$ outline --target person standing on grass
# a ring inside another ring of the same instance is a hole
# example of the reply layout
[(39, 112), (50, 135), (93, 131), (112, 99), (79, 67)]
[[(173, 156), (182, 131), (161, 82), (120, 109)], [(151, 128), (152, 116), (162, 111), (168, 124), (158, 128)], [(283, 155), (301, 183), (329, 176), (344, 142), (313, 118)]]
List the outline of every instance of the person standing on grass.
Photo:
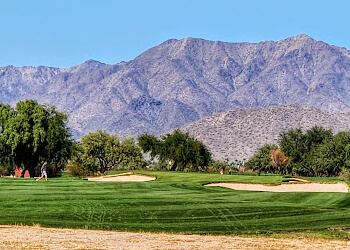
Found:
[(47, 161), (45, 161), (42, 166), (41, 169), (41, 177), (35, 180), (37, 181), (41, 180), (44, 176), (46, 181), (47, 181)]

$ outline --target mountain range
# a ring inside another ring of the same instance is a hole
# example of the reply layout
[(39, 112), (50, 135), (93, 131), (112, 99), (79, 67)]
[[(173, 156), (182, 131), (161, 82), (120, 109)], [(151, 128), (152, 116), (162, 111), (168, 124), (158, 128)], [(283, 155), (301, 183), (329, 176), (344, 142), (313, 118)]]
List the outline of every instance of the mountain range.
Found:
[(102, 129), (120, 136), (135, 136), (144, 132), (158, 135), (189, 124), (213, 115), (218, 118), (228, 111), (227, 115), (242, 111), (246, 108), (251, 112), (265, 108), (283, 105), (308, 106), (329, 114), (342, 113), (344, 117), (350, 114), (350, 50), (315, 40), (307, 35), (299, 35), (278, 41), (265, 41), (258, 43), (232, 43), (192, 38), (186, 38), (179, 40), (171, 39), (141, 54), (133, 60), (110, 65), (91, 60), (70, 68), (36, 67), (19, 67), (9, 66), (0, 68), (0, 102), (15, 105), (19, 100), (36, 99), (40, 103), (49, 103), (55, 105), (59, 110), (69, 113), (69, 124), (76, 139), (87, 133)]

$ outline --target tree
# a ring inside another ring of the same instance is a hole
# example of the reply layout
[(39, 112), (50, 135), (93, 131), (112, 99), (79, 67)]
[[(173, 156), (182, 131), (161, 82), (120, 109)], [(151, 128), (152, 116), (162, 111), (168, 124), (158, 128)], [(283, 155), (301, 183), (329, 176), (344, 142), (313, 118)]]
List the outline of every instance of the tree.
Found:
[(161, 141), (156, 137), (147, 133), (144, 133), (138, 137), (138, 144), (143, 152), (148, 153), (150, 153), (151, 159), (152, 160), (158, 155), (159, 155), (161, 147)]
[(306, 131), (305, 135), (306, 153), (309, 154), (316, 148), (320, 145), (325, 144), (323, 143), (330, 140), (333, 138), (333, 134), (331, 130), (328, 130), (318, 126), (315, 126), (310, 129)]
[(346, 155), (347, 147), (350, 143), (350, 132), (340, 132), (335, 135), (333, 139), (325, 142), (320, 146), (318, 148), (315, 152), (314, 156), (316, 160), (314, 169), (314, 176), (337, 176), (341, 172), (343, 167), (347, 166)]
[(212, 160), (210, 151), (207, 148), (202, 142), (194, 138), (190, 138), (192, 146), (192, 149), (189, 156), (193, 158), (191, 169), (189, 170), (193, 171), (197, 171), (206, 169), (209, 165)]
[(350, 165), (350, 143), (346, 145), (344, 149), (345, 151), (345, 164), (349, 169)]
[(67, 115), (59, 112), (52, 106), (39, 105), (35, 100), (25, 100), (17, 103), (16, 108), (13, 109), (6, 105), (0, 105), (1, 119), (1, 140), (8, 157), (18, 166), (29, 170), (31, 176), (35, 176), (34, 168), (45, 160), (51, 164), (56, 166), (67, 161), (70, 155), (70, 146), (72, 142), (70, 132), (66, 125), (67, 121)]
[(175, 130), (172, 134), (167, 134), (163, 139), (162, 145), (160, 153), (160, 160), (169, 162), (169, 171), (182, 171), (186, 169), (190, 171), (196, 171), (207, 168), (211, 160), (211, 155), (209, 151), (203, 143), (199, 141), (192, 137), (190, 137), (188, 133), (183, 133), (179, 130)]
[(90, 133), (82, 138), (81, 143), (81, 149), (77, 148), (75, 151), (80, 156), (78, 162), (79, 164), (80, 162), (87, 172), (94, 173), (99, 172), (104, 173), (114, 167), (130, 169), (137, 169), (145, 166), (145, 161), (141, 154), (141, 150), (135, 143), (133, 139), (128, 139), (121, 141), (115, 136), (111, 135), (104, 131), (96, 131), (98, 132)]
[(175, 130), (172, 134), (168, 134), (159, 139), (151, 135), (145, 134), (138, 136), (139, 145), (146, 154), (148, 151), (153, 159), (157, 155), (161, 164), (165, 164), (170, 171), (198, 171), (207, 168), (211, 160), (211, 154), (210, 152), (203, 143), (192, 137), (190, 137), (188, 133), (183, 133), (179, 130)]
[(302, 162), (304, 158), (306, 150), (306, 138), (301, 129), (299, 128), (297, 129), (293, 129), (289, 130), (286, 132), (282, 132), (279, 137), (279, 145), (281, 150), (289, 157), (292, 164), (297, 164)]
[(112, 156), (114, 155), (113, 152), (118, 145), (120, 141), (114, 136), (112, 136), (105, 132), (100, 130), (94, 133), (90, 133), (81, 139), (81, 144), (83, 153), (82, 155), (84, 164), (92, 173), (99, 172), (104, 173), (108, 170), (113, 166)]
[(285, 156), (285, 154), (279, 149), (274, 149), (276, 150), (272, 150), (270, 154), (271, 161), (271, 165), (275, 168), (275, 171), (273, 172), (280, 174), (287, 174), (288, 172), (288, 171), (287, 167), (289, 162), (289, 158)]
[(321, 127), (315, 126), (303, 133), (301, 129), (292, 129), (288, 131), (284, 132), (280, 134), (279, 142), (281, 150), (290, 158), (289, 166), (294, 174), (306, 176), (313, 176), (317, 174), (321, 174), (319, 163), (320, 151), (319, 147), (323, 147), (323, 145), (333, 139), (333, 135), (331, 130), (327, 130)]
[(256, 154), (251, 158), (250, 158), (246, 164), (245, 164), (247, 168), (250, 168), (254, 170), (254, 171), (258, 171), (259, 173), (264, 172), (268, 172), (272, 173), (274, 172), (274, 168), (272, 167), (270, 153), (278, 148), (275, 144), (265, 144), (258, 149)]
[(115, 167), (117, 164), (120, 168), (133, 170), (142, 168), (146, 166), (146, 162), (142, 155), (141, 150), (141, 148), (137, 145), (136, 144), (133, 138), (128, 138), (130, 139), (126, 139), (120, 143), (118, 149), (117, 147), (115, 152), (114, 150), (114, 154), (113, 158)]
[(46, 156), (45, 158), (50, 160), (51, 166), (51, 171), (57, 171), (65, 166), (68, 160), (71, 157), (73, 141), (71, 133), (67, 126), (68, 122), (68, 116), (64, 113), (58, 112), (54, 106), (45, 106), (49, 113), (48, 120), (48, 124), (46, 134)]
[(1, 175), (5, 175), (10, 174), (11, 170), (12, 170), (15, 163), (14, 164), (14, 159), (11, 154), (11, 150), (7, 147), (6, 142), (3, 137), (2, 134), (8, 120), (14, 116), (14, 111), (9, 105), (5, 105), (1, 103), (0, 104), (0, 168), (1, 168), (0, 172)]

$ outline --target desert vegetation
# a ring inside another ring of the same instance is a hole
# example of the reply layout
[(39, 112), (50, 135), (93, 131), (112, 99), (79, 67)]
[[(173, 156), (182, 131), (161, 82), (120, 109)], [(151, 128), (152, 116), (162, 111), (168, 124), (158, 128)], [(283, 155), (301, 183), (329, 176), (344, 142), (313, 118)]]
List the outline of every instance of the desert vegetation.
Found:
[(279, 145), (271, 145), (267, 144), (260, 147), (255, 155), (247, 162), (246, 166), (260, 172), (264, 172), (288, 174), (304, 176), (323, 176), (327, 177), (340, 175), (344, 178), (349, 178), (350, 160), (350, 132), (340, 132), (333, 136), (332, 130), (327, 130), (321, 127), (316, 126), (304, 132), (300, 129), (293, 129), (280, 133), (279, 140)]
[(146, 162), (141, 153), (141, 150), (132, 138), (126, 139), (122, 141), (115, 136), (111, 135), (104, 131), (99, 131), (90, 133), (83, 137), (79, 143), (76, 143), (72, 152), (71, 162), (67, 166), (71, 176), (93, 175), (100, 174), (105, 174), (108, 170), (115, 169), (127, 169), (131, 170), (136, 169), (140, 169), (145, 168)]
[[(0, 171), (2, 175), (9, 175), (16, 166), (24, 170), (28, 169), (31, 176), (38, 176), (40, 164), (45, 160), (49, 161), (49, 176), (56, 176), (66, 168), (71, 176), (82, 176), (101, 175), (111, 170), (130, 170), (143, 169), (197, 172), (217, 172), (221, 169), (228, 170), (236, 170), (245, 163), (240, 159), (230, 163), (228, 159), (222, 161), (215, 161), (212, 157), (211, 153), (203, 142), (178, 129), (168, 134), (158, 137), (146, 133), (139, 135), (137, 139), (129, 138), (121, 140), (116, 136), (103, 131), (92, 132), (84, 136), (78, 141), (73, 140), (67, 124), (67, 115), (57, 111), (55, 107), (48, 105), (41, 105), (33, 100), (26, 100), (18, 103), (15, 108), (2, 104), (0, 106), (0, 126), (1, 130), (0, 139)], [(316, 126), (306, 130), (299, 128), (282, 131), (279, 135), (278, 144), (266, 144), (257, 149), (257, 153), (246, 162), (244, 166), (258, 173), (271, 173), (289, 175), (325, 177), (340, 176), (344, 179), (348, 179), (350, 175), (350, 132), (338, 132), (335, 136), (331, 130)]]
[(151, 159), (152, 161), (156, 156), (159, 160), (160, 166), (171, 171), (205, 171), (208, 167), (211, 161), (211, 153), (202, 142), (192, 137), (190, 137), (188, 133), (184, 133), (179, 130), (175, 130), (172, 134), (168, 134), (159, 139), (157, 137), (147, 134), (143, 134), (138, 137), (139, 145), (145, 153), (150, 153)]
[[(67, 115), (59, 112), (52, 106), (39, 104), (32, 99), (17, 103), (15, 110), (8, 105), (0, 104), (0, 126), (1, 130), (0, 139), (0, 170), (3, 175), (8, 175), (14, 170), (15, 166), (23, 170), (29, 170), (31, 176), (38, 176), (41, 162), (49, 161), (50, 176), (57, 176), (58, 173), (66, 168), (71, 176), (84, 176), (105, 174), (108, 170), (128, 170), (143, 169), (152, 166), (156, 169), (161, 169), (175, 171), (205, 171), (211, 162), (211, 154), (203, 143), (187, 134), (177, 130), (160, 138), (147, 134), (140, 135), (137, 142), (132, 137), (121, 140), (116, 136), (103, 131), (92, 132), (82, 137), (80, 141), (73, 140), (67, 124)], [(144, 153), (149, 153), (150, 157), (148, 163), (144, 157)]]

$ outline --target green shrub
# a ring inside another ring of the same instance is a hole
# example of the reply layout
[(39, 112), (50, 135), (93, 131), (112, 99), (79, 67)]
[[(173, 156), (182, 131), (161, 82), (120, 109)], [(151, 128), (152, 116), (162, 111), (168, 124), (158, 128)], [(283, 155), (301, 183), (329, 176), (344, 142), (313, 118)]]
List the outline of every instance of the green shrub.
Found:
[(341, 179), (349, 181), (350, 179), (350, 169), (349, 169), (345, 167), (343, 167), (339, 175), (339, 176)]
[(212, 173), (219, 172), (221, 168), (222, 169), (224, 170), (224, 171), (229, 169), (229, 167), (228, 163), (221, 161), (212, 161), (212, 163), (210, 164), (208, 168), (208, 172), (214, 172)]
[(5, 168), (1, 165), (0, 166), (0, 176), (2, 176), (6, 175), (6, 171), (7, 172)]
[(4, 176), (12, 174), (14, 174), (14, 169), (13, 165), (7, 164), (4, 165), (0, 164), (0, 176)]
[(81, 165), (81, 164), (74, 162), (75, 163), (71, 163), (67, 164), (65, 169), (68, 173), (68, 176), (73, 177), (79, 177), (84, 176), (84, 171)]

